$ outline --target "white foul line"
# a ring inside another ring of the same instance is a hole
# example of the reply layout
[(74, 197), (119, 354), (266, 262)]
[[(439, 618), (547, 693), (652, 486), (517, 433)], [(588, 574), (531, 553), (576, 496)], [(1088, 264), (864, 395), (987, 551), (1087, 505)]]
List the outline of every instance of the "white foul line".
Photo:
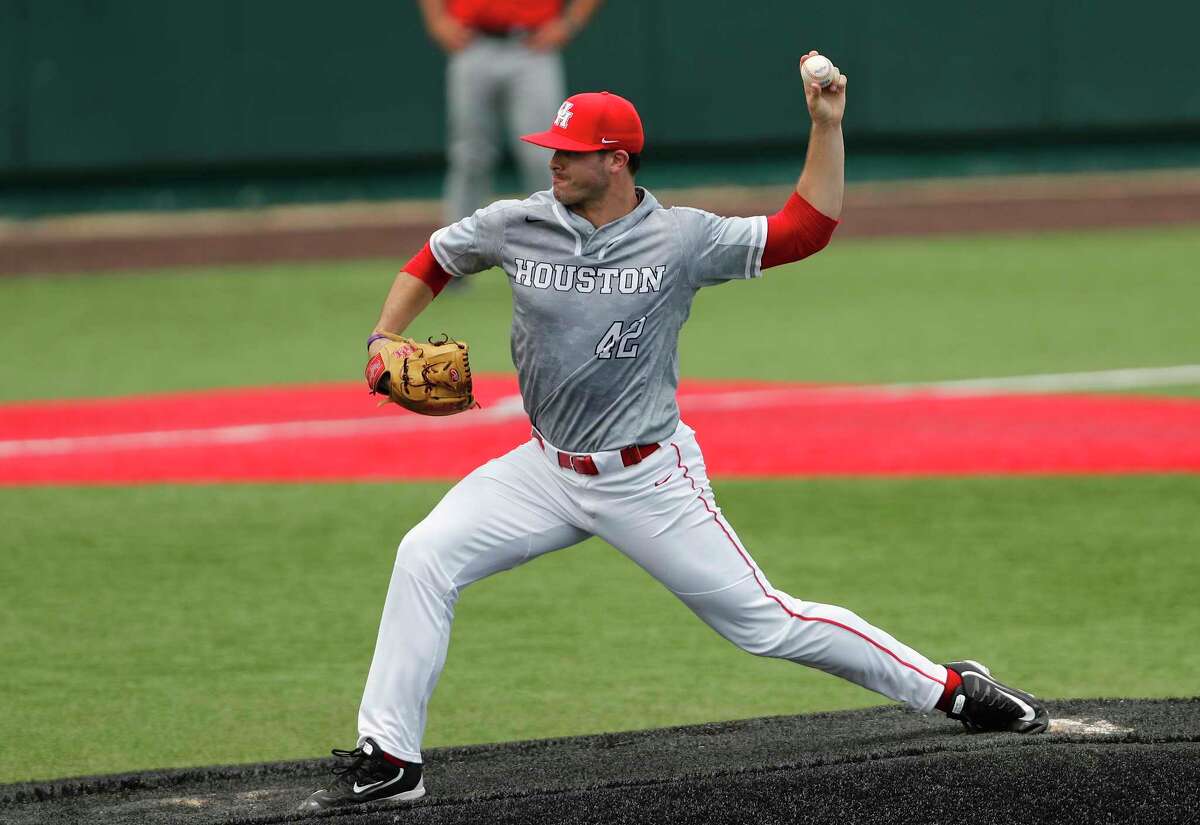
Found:
[[(300, 421), (122, 433), (106, 435), (29, 439), (0, 440), (0, 459), (29, 456), (261, 443), (274, 440), (340, 438), (415, 431), (431, 431), (498, 423), (525, 416), (521, 396), (503, 397), (482, 410), (445, 418), (402, 415), (374, 418)], [(880, 404), (899, 403), (918, 395), (957, 396), (1005, 392), (1123, 389), (1200, 383), (1200, 364), (1168, 367), (986, 378), (917, 383), (750, 389), (681, 395), (678, 401), (683, 412), (717, 409), (737, 409), (752, 406), (820, 406), (847, 402)]]
[(884, 386), (890, 389), (922, 388), (988, 392), (1003, 391), (1050, 391), (1124, 389), (1200, 383), (1200, 365), (1181, 365), (1167, 367), (1119, 369), (1099, 371), (956, 380), (927, 383), (893, 384)]
[(680, 396), (679, 401), (682, 410), (735, 409), (751, 406), (824, 406), (850, 402), (880, 404), (901, 403), (915, 396), (952, 397), (1005, 393), (1127, 389), (1200, 383), (1200, 364), (1169, 367), (1132, 369), (955, 380), (934, 382), (769, 388)]

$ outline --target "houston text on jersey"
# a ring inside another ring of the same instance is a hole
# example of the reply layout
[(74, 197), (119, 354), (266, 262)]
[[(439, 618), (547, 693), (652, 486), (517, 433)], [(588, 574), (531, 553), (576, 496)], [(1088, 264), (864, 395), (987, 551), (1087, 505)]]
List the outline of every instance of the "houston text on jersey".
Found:
[(656, 292), (660, 291), (666, 270), (665, 266), (630, 268), (612, 268), (553, 264), (515, 257), (512, 277), (514, 284), (541, 289), (553, 289), (564, 292), (569, 292), (610, 294), (615, 291), (624, 294)]

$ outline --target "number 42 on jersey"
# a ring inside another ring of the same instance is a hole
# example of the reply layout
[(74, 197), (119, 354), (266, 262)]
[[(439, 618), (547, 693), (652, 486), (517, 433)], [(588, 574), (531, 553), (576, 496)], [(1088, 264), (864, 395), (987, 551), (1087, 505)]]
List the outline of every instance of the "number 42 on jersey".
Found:
[(598, 342), (595, 351), (596, 357), (601, 359), (618, 358), (633, 358), (637, 356), (639, 347), (637, 340), (643, 332), (646, 316), (641, 317), (626, 326), (623, 321), (614, 321)]

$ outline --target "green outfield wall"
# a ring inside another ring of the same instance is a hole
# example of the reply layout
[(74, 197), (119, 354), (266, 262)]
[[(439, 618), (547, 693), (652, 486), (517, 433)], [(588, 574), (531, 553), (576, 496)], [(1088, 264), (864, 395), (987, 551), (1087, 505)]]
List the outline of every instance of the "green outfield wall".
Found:
[[(901, 145), (1002, 135), (1086, 137), (1095, 133), (1200, 133), (1200, 70), (1193, 41), (1200, 26), (1200, 4), (1153, 0), (1133, 5), (1115, 0), (897, 3), (880, 0), (848, 0), (823, 12), (811, 3), (695, 0), (609, 0), (567, 53), (571, 89), (611, 89), (632, 98), (644, 114), (651, 149), (745, 148), (803, 140), (806, 126), (795, 61), (810, 45), (832, 55), (851, 78), (854, 105), (848, 138)], [(0, 0), (0, 180), (86, 172), (312, 162), (419, 162), (440, 156), (444, 133), (443, 58), (426, 39), (414, 0)]]

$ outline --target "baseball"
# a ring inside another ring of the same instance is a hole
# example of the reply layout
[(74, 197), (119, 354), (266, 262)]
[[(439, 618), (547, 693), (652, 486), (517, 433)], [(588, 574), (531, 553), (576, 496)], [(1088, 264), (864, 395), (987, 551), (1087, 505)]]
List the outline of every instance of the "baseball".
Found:
[(801, 72), (806, 84), (816, 83), (822, 88), (826, 88), (834, 81), (835, 71), (830, 59), (822, 55), (818, 54), (810, 57), (801, 64)]

